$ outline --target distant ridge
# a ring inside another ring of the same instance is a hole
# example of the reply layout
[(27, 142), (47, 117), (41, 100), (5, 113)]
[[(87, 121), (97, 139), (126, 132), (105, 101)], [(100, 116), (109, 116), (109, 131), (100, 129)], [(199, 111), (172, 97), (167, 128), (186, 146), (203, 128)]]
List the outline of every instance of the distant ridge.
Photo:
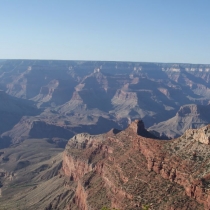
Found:
[(175, 138), (182, 135), (187, 129), (191, 129), (191, 128), (195, 129), (200, 128), (206, 125), (210, 124), (210, 105), (200, 105), (191, 104), (187, 105), (181, 106), (179, 110), (174, 117), (166, 121), (162, 122), (150, 127), (151, 128), (147, 129), (155, 134), (159, 137), (164, 139), (167, 138)]

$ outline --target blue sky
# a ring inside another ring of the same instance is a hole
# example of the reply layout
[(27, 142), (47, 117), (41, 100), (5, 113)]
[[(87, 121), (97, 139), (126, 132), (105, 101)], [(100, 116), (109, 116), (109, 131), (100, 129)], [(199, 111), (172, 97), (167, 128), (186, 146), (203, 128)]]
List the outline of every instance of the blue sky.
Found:
[(0, 59), (51, 59), (74, 60), (101, 60), (163, 62), (200, 63), (205, 63), (210, 64), (210, 0), (0, 0)]

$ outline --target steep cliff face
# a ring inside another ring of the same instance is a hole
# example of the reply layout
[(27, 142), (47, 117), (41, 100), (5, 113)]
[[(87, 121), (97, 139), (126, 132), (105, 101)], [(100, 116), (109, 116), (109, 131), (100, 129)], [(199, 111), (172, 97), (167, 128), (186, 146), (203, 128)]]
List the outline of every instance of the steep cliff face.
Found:
[(102, 142), (105, 140), (105, 136), (102, 135), (92, 136), (88, 134), (78, 134), (71, 139), (66, 146), (63, 157), (63, 170), (65, 174), (66, 175), (70, 177), (70, 180), (79, 181), (86, 173), (98, 170), (96, 164), (101, 158), (102, 160), (101, 154), (105, 155), (109, 150), (109, 146), (103, 146)]
[(101, 135), (95, 136), (91, 136), (87, 134), (81, 134), (74, 137), (69, 141), (63, 156), (63, 164), (62, 169), (66, 177), (70, 184), (76, 183), (75, 194), (75, 203), (70, 202), (67, 206), (78, 206), (81, 210), (92, 209), (100, 209), (103, 205), (115, 207), (121, 209), (137, 209), (144, 204), (149, 204), (155, 209), (167, 209), (171, 210), (186, 209), (192, 210), (203, 209), (207, 210), (210, 209), (210, 166), (210, 151), (207, 139), (210, 131), (209, 126), (198, 130), (188, 131), (181, 137), (174, 140), (166, 141), (156, 140), (138, 135), (138, 131), (144, 129), (143, 122), (136, 120), (125, 130), (117, 133), (111, 132)]

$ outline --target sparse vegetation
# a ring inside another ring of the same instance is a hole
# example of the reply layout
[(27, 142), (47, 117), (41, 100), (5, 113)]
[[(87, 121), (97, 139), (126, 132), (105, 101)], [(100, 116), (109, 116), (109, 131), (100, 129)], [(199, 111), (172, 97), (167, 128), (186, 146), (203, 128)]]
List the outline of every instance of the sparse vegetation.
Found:
[(149, 210), (150, 209), (150, 205), (144, 204), (146, 205), (142, 205), (142, 210)]
[(102, 207), (102, 209), (100, 210), (120, 210), (115, 208)]

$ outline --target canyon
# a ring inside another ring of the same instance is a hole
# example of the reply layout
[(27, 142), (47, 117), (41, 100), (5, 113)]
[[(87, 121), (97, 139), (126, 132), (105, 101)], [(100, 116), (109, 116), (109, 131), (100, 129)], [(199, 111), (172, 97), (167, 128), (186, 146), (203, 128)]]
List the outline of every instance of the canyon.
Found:
[(99, 210), (104, 206), (121, 210), (128, 209), (133, 210), (141, 209), (145, 205), (149, 205), (150, 209), (175, 210), (193, 210), (210, 209), (210, 193), (209, 188), (210, 166), (210, 154), (209, 150), (210, 140), (210, 65), (196, 64), (178, 64), (130, 62), (88, 61), (24, 60), (0, 60), (0, 200), (1, 204), (0, 209), (39, 209), (52, 210), (56, 209), (77, 210)]
[[(33, 131), (39, 128), (43, 130), (38, 137), (50, 137), (50, 131), (57, 129), (56, 136), (67, 140), (78, 133), (85, 132), (92, 134), (98, 134), (106, 132), (112, 128), (125, 129), (130, 122), (135, 119), (142, 119), (149, 130), (155, 130), (158, 137), (164, 139), (168, 139), (180, 136), (187, 128), (198, 128), (209, 123), (209, 118), (198, 113), (204, 113), (208, 106), (210, 99), (210, 87), (209, 83), (210, 75), (210, 65), (197, 64), (155, 63), (133, 62), (87, 61), (32, 60), (0, 60), (0, 99), (2, 102), (0, 106), (0, 113), (3, 119), (0, 123), (0, 148), (6, 147), (11, 144), (23, 141), (28, 138), (37, 138)], [(196, 116), (190, 119), (188, 115), (179, 116), (181, 107), (188, 106), (199, 106)]]

